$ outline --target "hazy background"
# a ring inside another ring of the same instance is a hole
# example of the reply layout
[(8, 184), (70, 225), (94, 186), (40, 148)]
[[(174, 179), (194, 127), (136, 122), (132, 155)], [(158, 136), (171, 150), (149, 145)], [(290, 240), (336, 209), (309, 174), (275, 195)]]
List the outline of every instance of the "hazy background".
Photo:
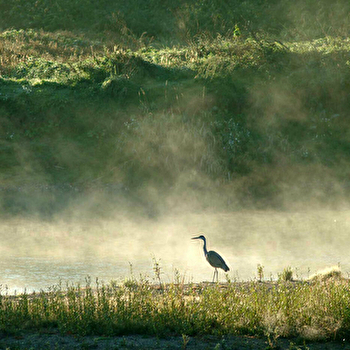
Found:
[(229, 266), (231, 279), (251, 279), (256, 277), (257, 264), (263, 265), (265, 278), (275, 278), (285, 267), (292, 266), (295, 274), (305, 278), (318, 269), (339, 263), (345, 276), (350, 268), (347, 256), (349, 197), (350, 144), (348, 123), (350, 86), (349, 55), (349, 3), (345, 1), (244, 1), (181, 1), (175, 4), (165, 1), (89, 1), (0, 1), (0, 222), (1, 283), (13, 289), (28, 286), (42, 289), (60, 280), (81, 281), (87, 276), (121, 280), (130, 275), (130, 263), (135, 275), (146, 273), (153, 279), (153, 259), (160, 260), (163, 281), (173, 281), (175, 267), (190, 281), (211, 280), (213, 270), (204, 259), (201, 243), (190, 239), (201, 232), (207, 237), (209, 247), (223, 255)]
[[(208, 248), (215, 250), (224, 257), (230, 268), (228, 276), (231, 280), (252, 280), (257, 278), (257, 264), (264, 265), (264, 278), (276, 280), (284, 268), (291, 267), (295, 278), (307, 278), (318, 271), (331, 266), (340, 265), (343, 273), (347, 278), (350, 266), (347, 250), (349, 223), (349, 211), (330, 211), (320, 210), (303, 212), (248, 211), (220, 214), (209, 213), (168, 215), (156, 220), (144, 218), (136, 220), (116, 215), (114, 219), (76, 221), (45, 222), (37, 220), (15, 219), (1, 223), (0, 231), (2, 239), (1, 252), (1, 260), (3, 280), (11, 291), (25, 288), (39, 290), (62, 282), (62, 284), (79, 282), (84, 284), (87, 275), (94, 281), (96, 277), (105, 282), (112, 280), (122, 281), (133, 276), (139, 278), (141, 274), (153, 282), (158, 282), (154, 270), (155, 262), (159, 262), (161, 269), (161, 281), (166, 282), (175, 282), (175, 269), (179, 271), (185, 282), (194, 282), (211, 281), (213, 270), (205, 260), (201, 242), (190, 240), (196, 235), (203, 232), (208, 240)], [(225, 282), (224, 274), (221, 270), (220, 279)]]

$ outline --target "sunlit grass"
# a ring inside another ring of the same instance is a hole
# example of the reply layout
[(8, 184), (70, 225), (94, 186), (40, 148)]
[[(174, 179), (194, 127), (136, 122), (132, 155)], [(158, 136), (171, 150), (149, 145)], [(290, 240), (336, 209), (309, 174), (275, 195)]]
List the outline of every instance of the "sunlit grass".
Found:
[[(90, 65), (106, 69), (107, 74), (119, 74), (110, 70), (114, 62), (108, 62), (116, 56), (120, 58), (136, 56), (153, 63), (169, 68), (191, 69), (198, 77), (213, 78), (217, 76), (230, 74), (234, 71), (246, 68), (255, 68), (271, 63), (271, 59), (283, 59), (282, 54), (290, 53), (303, 55), (309, 60), (308, 54), (318, 53), (326, 56), (332, 54), (350, 52), (350, 47), (348, 38), (339, 38), (329, 37), (307, 41), (285, 42), (264, 40), (264, 38), (215, 36), (204, 34), (190, 41), (170, 47), (161, 45), (142, 45), (137, 49), (132, 51), (125, 46), (107, 44), (100, 41), (88, 39), (71, 32), (60, 32), (52, 33), (39, 30), (27, 29), (29, 30), (5, 30), (0, 35), (0, 46), (2, 69), (4, 73), (10, 72), (19, 65), (23, 67), (28, 66), (28, 73), (33, 65), (33, 61), (37, 61), (36, 66), (54, 64), (64, 66), (66, 70), (71, 70), (76, 74), (83, 73), (73, 64), (78, 62), (83, 65), (91, 60)], [(65, 72), (57, 68), (57, 81), (65, 77)], [(35, 74), (39, 78), (45, 79), (45, 75)], [(289, 63), (288, 58), (284, 64), (287, 69)], [(24, 77), (31, 79), (30, 75)], [(338, 59), (338, 64), (343, 62)]]
[(350, 332), (350, 313), (348, 307), (350, 300), (349, 281), (329, 279), (312, 283), (302, 282), (229, 282), (222, 284), (185, 284), (178, 281), (167, 284), (152, 284), (149, 279), (142, 276), (137, 280), (133, 277), (120, 284), (113, 282), (104, 285), (97, 280), (93, 284), (88, 278), (85, 285), (54, 286), (48, 292), (10, 296), (5, 294), (1, 295), (0, 328), (3, 333), (14, 333), (24, 330), (38, 331), (47, 328), (53, 328), (63, 333), (70, 333), (82, 335), (111, 335), (142, 334), (162, 336), (171, 335), (243, 335), (266, 336), (273, 340), (279, 337), (299, 337), (310, 340), (340, 339)]

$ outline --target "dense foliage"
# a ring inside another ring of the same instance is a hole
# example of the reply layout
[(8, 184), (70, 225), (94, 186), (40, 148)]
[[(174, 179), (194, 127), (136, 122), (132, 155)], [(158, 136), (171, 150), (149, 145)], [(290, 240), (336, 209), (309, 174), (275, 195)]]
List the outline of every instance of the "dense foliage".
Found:
[(349, 78), (348, 1), (313, 1), (309, 2), (269, 1), (183, 1), (175, 3), (164, 1), (77, 1), (18, 0), (0, 2), (0, 53), (1, 57), (0, 78), (0, 148), (2, 207), (13, 213), (54, 211), (61, 207), (59, 192), (37, 190), (38, 184), (56, 188), (58, 184), (70, 184), (80, 193), (97, 186), (103, 190), (111, 184), (121, 186), (118, 196), (148, 207), (146, 211), (155, 213), (167, 203), (171, 207), (190, 199), (194, 207), (229, 209), (245, 206), (284, 208), (291, 202), (315, 201), (332, 206), (347, 199), (350, 189), (348, 180), (350, 145), (348, 134)]

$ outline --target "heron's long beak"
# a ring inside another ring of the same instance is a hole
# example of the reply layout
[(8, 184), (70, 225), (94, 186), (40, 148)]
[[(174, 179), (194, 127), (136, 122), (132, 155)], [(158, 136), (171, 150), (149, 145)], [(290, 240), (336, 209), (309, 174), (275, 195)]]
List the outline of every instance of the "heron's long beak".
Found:
[(191, 239), (200, 239), (200, 237), (194, 237)]

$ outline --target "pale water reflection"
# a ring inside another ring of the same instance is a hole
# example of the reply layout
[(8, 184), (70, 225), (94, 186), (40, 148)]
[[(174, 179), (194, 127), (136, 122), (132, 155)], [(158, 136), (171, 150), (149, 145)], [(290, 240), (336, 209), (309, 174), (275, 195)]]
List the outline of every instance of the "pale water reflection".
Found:
[(103, 260), (101, 261), (94, 259), (84, 259), (80, 261), (76, 259), (64, 259), (25, 257), (5, 257), (0, 260), (1, 281), (2, 287), (2, 294), (7, 293), (11, 294), (18, 293), (23, 293), (25, 290), (30, 293), (34, 291), (48, 290), (54, 286), (61, 284), (62, 288), (66, 288), (67, 285), (76, 284), (86, 285), (87, 279), (94, 283), (97, 277), (102, 282), (107, 282), (121, 278), (121, 276), (127, 276), (129, 272), (125, 264)]

